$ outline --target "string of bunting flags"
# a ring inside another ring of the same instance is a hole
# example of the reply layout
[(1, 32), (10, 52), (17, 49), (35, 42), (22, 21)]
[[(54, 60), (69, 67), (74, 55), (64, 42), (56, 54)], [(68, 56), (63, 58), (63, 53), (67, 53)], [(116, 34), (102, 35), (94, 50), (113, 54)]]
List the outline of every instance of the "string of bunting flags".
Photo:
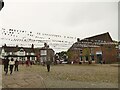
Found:
[[(6, 29), (2, 28), (2, 33), (4, 35), (16, 36), (17, 37), (18, 35), (20, 35), (20, 34), (26, 34), (26, 36), (32, 36), (32, 37), (35, 36), (36, 38), (43, 38), (43, 37), (39, 37), (41, 35), (41, 36), (50, 36), (50, 37), (64, 37), (64, 38), (68, 38), (68, 39), (76, 39), (76, 37), (71, 37), (71, 36), (62, 36), (62, 35), (56, 35), (56, 34), (46, 34), (46, 33), (38, 33), (38, 32), (35, 35), (34, 36), (32, 31), (29, 32), (29, 31), (15, 30), (15, 29), (9, 29), (9, 30), (6, 30)], [(35, 35), (36, 35), (36, 36)]]
[[(62, 48), (61, 49), (65, 48), (67, 49), (76, 41), (76, 37), (67, 36), (54, 34), (50, 34), (38, 32), (35, 32), (22, 30), (8, 29), (2, 28), (1, 32), (2, 34), (2, 38), (1, 36), (2, 42), (2, 44), (10, 42), (9, 43), (9, 45), (14, 45), (18, 44), (24, 46), (31, 46), (29, 45), (34, 44), (36, 46), (40, 46), (44, 44), (42, 43), (46, 43), (45, 42), (49, 44), (49, 46), (53, 47), (57, 49), (58, 49)], [(24, 44), (21, 44), (22, 43)]]
[[(43, 45), (43, 43), (48, 43), (50, 47), (52, 47), (54, 49), (66, 49), (66, 50), (73, 45), (73, 43), (77, 42), (76, 41), (76, 37), (67, 36), (54, 34), (50, 34), (38, 32), (35, 32), (22, 30), (8, 29), (2, 28), (1, 32), (2, 34), (1, 41), (2, 39), (2, 44), (10, 42), (9, 43), (9, 45), (14, 45), (18, 44), (22, 46), (31, 46), (31, 44), (33, 44), (38, 47), (44, 46)], [(100, 40), (90, 40), (90, 41), (86, 39), (82, 39), (85, 40), (78, 43), (76, 44), (80, 44), (84, 46), (89, 44), (94, 45), (110, 44), (116, 44), (118, 43), (111, 42), (107, 42)]]

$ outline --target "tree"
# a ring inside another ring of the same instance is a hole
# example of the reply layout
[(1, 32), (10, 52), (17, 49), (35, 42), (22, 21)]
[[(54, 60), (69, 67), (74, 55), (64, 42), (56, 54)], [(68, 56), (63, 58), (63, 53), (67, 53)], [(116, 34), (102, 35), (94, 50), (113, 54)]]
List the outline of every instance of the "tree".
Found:
[(77, 55), (73, 49), (72, 51), (68, 51), (67, 54), (68, 58), (68, 62), (70, 62), (76, 59), (77, 56), (78, 58), (78, 53)]
[(87, 46), (87, 48), (84, 48), (83, 51), (83, 56), (87, 57), (85, 58), (88, 59), (89, 62), (90, 60), (90, 50)]

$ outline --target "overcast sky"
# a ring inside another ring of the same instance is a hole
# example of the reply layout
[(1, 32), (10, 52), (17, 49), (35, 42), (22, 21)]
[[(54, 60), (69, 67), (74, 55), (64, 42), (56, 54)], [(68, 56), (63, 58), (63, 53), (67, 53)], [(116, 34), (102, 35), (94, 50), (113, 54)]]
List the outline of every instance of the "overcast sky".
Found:
[[(44, 33), (44, 32), (47, 33), (59, 34), (68, 36), (78, 37), (82, 39), (87, 37), (103, 33), (108, 32), (109, 32), (113, 40), (118, 40), (118, 3), (116, 2), (106, 2), (95, 2), (98, 1), (99, 0), (93, 1), (89, 0), (90, 2), (86, 2), (89, 1), (87, 0), (85, 2), (81, 2), (77, 0), (73, 1), (74, 0), (64, 0), (66, 1), (60, 0), (57, 1), (53, 0), (44, 0), (46, 1), (38, 0), (4, 0), (5, 4), (5, 6), (0, 13), (0, 26), (3, 28), (10, 28), (23, 30), (30, 31), (36, 31)], [(117, 0), (109, 0), (112, 1), (119, 1)]]

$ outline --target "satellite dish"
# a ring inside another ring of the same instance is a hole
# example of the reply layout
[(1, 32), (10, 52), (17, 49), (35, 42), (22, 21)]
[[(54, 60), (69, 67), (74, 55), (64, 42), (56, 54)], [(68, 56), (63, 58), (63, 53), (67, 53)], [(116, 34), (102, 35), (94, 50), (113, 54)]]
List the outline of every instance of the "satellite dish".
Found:
[(1, 10), (4, 6), (4, 4), (3, 0), (0, 0), (0, 12)]

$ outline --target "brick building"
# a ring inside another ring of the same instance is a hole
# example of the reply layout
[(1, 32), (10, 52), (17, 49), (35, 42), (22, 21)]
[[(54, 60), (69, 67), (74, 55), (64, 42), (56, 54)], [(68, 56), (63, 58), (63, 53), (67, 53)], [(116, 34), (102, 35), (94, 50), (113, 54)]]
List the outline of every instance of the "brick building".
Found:
[(44, 43), (44, 47), (43, 47), (39, 49), (40, 51), (40, 61), (42, 62), (46, 62), (47, 60), (51, 60), (53, 62), (54, 61), (54, 57), (55, 53), (53, 49), (49, 48), (49, 44), (48, 46), (47, 43)]
[(69, 48), (67, 52), (68, 56), (68, 58), (70, 62), (73, 61), (77, 63), (79, 62), (84, 63), (88, 63), (89, 61), (93, 63), (101, 63), (99, 62), (109, 63), (116, 62), (117, 60), (117, 56), (118, 56), (117, 52), (116, 47), (118, 44), (112, 40), (112, 39), (109, 33), (107, 33), (109, 32), (105, 33), (91, 37), (80, 40), (81, 39), (77, 39), (77, 42), (76, 42)]

